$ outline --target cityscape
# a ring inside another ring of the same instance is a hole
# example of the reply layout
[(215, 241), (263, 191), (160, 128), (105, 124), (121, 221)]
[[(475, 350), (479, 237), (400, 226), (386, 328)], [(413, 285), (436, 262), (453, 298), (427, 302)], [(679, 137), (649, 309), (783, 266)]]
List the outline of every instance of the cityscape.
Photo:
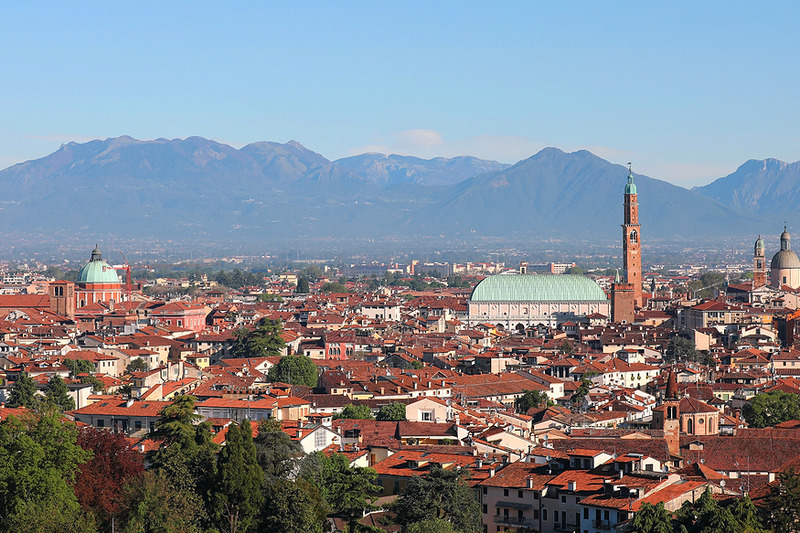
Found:
[[(747, 533), (800, 531), (800, 259), (791, 242), (800, 227), (800, 160), (797, 125), (796, 69), (786, 68), (797, 45), (795, 7), (597, 5), (396, 5), (213, 5), (201, 2), (194, 6), (48, 6), (46, 15), (27, 6), (7, 7), (5, 122), (0, 128), (0, 216), (6, 244), (0, 252), (0, 533)], [(741, 74), (759, 72), (760, 84)]]

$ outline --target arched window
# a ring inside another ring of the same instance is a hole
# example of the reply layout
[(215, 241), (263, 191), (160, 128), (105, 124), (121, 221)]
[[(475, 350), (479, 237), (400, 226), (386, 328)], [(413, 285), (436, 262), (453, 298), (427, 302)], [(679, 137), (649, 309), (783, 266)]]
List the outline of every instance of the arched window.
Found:
[(636, 244), (638, 237), (636, 230), (632, 230), (630, 234), (630, 241)]
[(687, 421), (686, 430), (687, 433), (689, 434), (693, 434), (693, 421), (690, 417)]

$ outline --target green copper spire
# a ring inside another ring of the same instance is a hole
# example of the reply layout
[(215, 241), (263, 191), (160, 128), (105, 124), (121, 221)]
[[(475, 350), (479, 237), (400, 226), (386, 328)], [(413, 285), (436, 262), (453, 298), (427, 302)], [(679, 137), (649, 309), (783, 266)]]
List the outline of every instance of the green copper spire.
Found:
[(633, 180), (634, 180), (631, 167), (630, 161), (628, 164), (629, 168), (629, 172), (628, 179), (625, 189), (625, 194), (637, 194), (637, 188)]

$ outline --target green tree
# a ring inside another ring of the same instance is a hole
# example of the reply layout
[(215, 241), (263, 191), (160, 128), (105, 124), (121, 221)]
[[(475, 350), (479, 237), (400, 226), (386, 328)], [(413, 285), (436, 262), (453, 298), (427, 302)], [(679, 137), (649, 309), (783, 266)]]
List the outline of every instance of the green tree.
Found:
[(310, 264), (304, 268), (304, 277), (313, 281), (317, 280), (324, 275), (324, 271), (318, 266), (313, 264)]
[(83, 359), (64, 359), (62, 364), (70, 370), (70, 374), (72, 377), (76, 377), (82, 373), (91, 374), (95, 372), (95, 365), (91, 361)]
[(565, 339), (561, 345), (559, 349), (559, 352), (564, 356), (572, 354), (574, 349), (573, 345), (569, 340)]
[(93, 388), (93, 391), (97, 393), (105, 391), (105, 384), (99, 379), (93, 375), (86, 375), (80, 377), (80, 383), (87, 384), (91, 384)]
[(73, 398), (69, 396), (68, 389), (64, 381), (58, 374), (54, 374), (49, 381), (45, 393), (45, 401), (55, 407), (62, 412), (72, 410), (75, 408), (75, 402)]
[(404, 531), (412, 524), (427, 520), (444, 519), (452, 523), (455, 529), (464, 533), (477, 533), (481, 530), (480, 507), (471, 490), (464, 480), (469, 470), (459, 468), (449, 469), (434, 466), (427, 475), (420, 477), (415, 476), (409, 480), (406, 488), (397, 500), (389, 506), (396, 516), (395, 521), (402, 526)]
[(423, 362), (418, 360), (419, 359), (413, 359), (410, 364), (411, 369), (420, 369), (424, 368), (424, 364)]
[(663, 360), (665, 363), (682, 362), (697, 362), (705, 364), (709, 364), (713, 362), (710, 356), (696, 350), (694, 342), (687, 338), (679, 336), (676, 336), (671, 338), (663, 355)]
[(377, 476), (375, 469), (350, 466), (349, 461), (345, 455), (335, 453), (328, 456), (317, 453), (317, 457), (321, 463), (321, 484), (323, 497), (333, 513), (341, 515), (347, 519), (349, 532), (356, 533), (358, 526), (358, 521), (365, 511), (375, 510), (372, 503), (380, 489), (375, 483)]
[(639, 510), (635, 515), (632, 524), (632, 530), (638, 533), (673, 533), (673, 528), (670, 513), (666, 510), (663, 502), (660, 502), (655, 505), (648, 503), (643, 503)]
[(406, 405), (399, 402), (392, 402), (392, 403), (382, 406), (376, 416), (376, 419), (380, 421), (401, 421), (406, 420)]
[(577, 266), (572, 266), (568, 271), (569, 274), (576, 275), (583, 275), (585, 271), (581, 268)]
[(763, 531), (763, 525), (759, 517), (759, 511), (755, 506), (749, 496), (747, 495), (737, 501), (732, 511), (734, 517), (738, 522), (745, 532), (752, 532)]
[(325, 282), (320, 289), (320, 292), (327, 293), (347, 293), (349, 292), (344, 284), (339, 282)]
[(295, 292), (299, 294), (307, 294), (310, 292), (309, 283), (308, 279), (305, 277), (299, 277), (298, 280)]
[(293, 440), (270, 420), (259, 421), (259, 433), (254, 440), (257, 461), (262, 470), (268, 486), (279, 479), (288, 479), (296, 467), (298, 461), (303, 454), (302, 448), (298, 442)]
[(7, 404), (8, 407), (16, 408), (23, 407), (30, 409), (36, 409), (39, 405), (40, 401), (37, 395), (37, 391), (36, 384), (28, 373), (23, 371), (20, 374), (12, 387)]
[(203, 531), (200, 518), (203, 515), (199, 500), (189, 497), (178, 489), (164, 471), (147, 471), (127, 483), (123, 489), (121, 497), (118, 530), (123, 533), (199, 533)]
[(371, 411), (369, 407), (363, 404), (347, 404), (341, 412), (334, 415), (334, 419), (359, 419), (370, 420), (374, 419)]
[(319, 493), (313, 486), (301, 479), (296, 482), (286, 479), (278, 479), (267, 487), (265, 501), (261, 521), (261, 530), (277, 533), (322, 533), (325, 520), (326, 509)]
[(752, 427), (760, 428), (769, 427), (790, 420), (800, 419), (800, 395), (776, 390), (755, 395), (743, 408), (743, 415), (748, 424)]
[(163, 407), (159, 413), (159, 418), (155, 423), (154, 439), (163, 441), (166, 446), (177, 443), (182, 450), (192, 450), (196, 445), (196, 430), (195, 425), (202, 417), (194, 412), (195, 405), (197, 398), (190, 395), (176, 396), (172, 404)]
[(217, 475), (213, 493), (214, 515), (217, 526), (223, 533), (236, 533), (248, 531), (259, 512), (263, 499), (262, 486), (263, 474), (257, 461), (256, 448), (253, 441), (250, 421), (246, 420), (241, 425), (231, 424), (228, 428), (225, 445), (220, 452), (217, 463)]
[(272, 382), (280, 382), (311, 387), (316, 386), (318, 379), (318, 368), (310, 358), (302, 355), (288, 355), (280, 358), (277, 364), (270, 368), (267, 375), (267, 379)]
[(286, 343), (280, 335), (282, 328), (280, 320), (262, 319), (252, 332), (246, 328), (241, 328), (235, 333), (236, 339), (232, 348), (232, 355), (237, 358), (252, 357), (268, 357), (281, 355), (286, 345)]
[(130, 362), (127, 366), (125, 371), (126, 373), (146, 371), (149, 370), (149, 365), (144, 359), (140, 358), (136, 358)]
[(207, 510), (211, 508), (211, 502), (216, 476), (216, 459), (214, 451), (214, 447), (196, 442), (188, 448), (182, 448), (178, 441), (160, 448), (153, 458), (151, 471), (159, 474), (167, 480), (170, 492), (180, 494), (187, 509), (191, 509), (194, 515), (194, 523), (201, 525), (206, 530), (211, 524)]
[(514, 403), (516, 413), (526, 414), (531, 408), (538, 408), (544, 406), (546, 407), (554, 404), (548, 398), (546, 393), (542, 391), (524, 390), (523, 395), (516, 399)]
[(792, 469), (778, 473), (778, 482), (770, 487), (770, 493), (767, 499), (767, 525), (777, 532), (793, 532), (800, 531), (800, 476)]
[(0, 526), (4, 531), (57, 532), (83, 531), (93, 526), (90, 515), (84, 518), (73, 488), (79, 466), (91, 458), (91, 453), (77, 445), (77, 430), (74, 424), (62, 423), (57, 415), (36, 416), (32, 415), (22, 420), (12, 415), (0, 422), (0, 512)]
[(425, 520), (414, 524), (410, 524), (406, 529), (406, 533), (458, 533), (453, 527), (453, 526), (449, 521), (441, 519), (434, 519), (432, 520)]

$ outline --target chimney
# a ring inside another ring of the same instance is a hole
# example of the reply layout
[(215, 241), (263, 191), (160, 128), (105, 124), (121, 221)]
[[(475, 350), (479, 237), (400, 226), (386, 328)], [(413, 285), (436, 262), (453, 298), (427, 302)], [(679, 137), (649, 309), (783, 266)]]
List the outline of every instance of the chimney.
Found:
[(476, 461), (475, 465), (477, 469), (478, 469), (482, 468), (483, 464), (483, 462), (482, 458), (478, 457), (477, 459), (476, 457)]
[(534, 484), (534, 480), (533, 476), (528, 476), (526, 479), (526, 487), (529, 489), (533, 489)]
[(489, 477), (492, 478), (494, 477), (495, 473), (495, 469), (493, 466), (489, 471)]
[(568, 481), (568, 491), (573, 492), (577, 491), (576, 490), (576, 485), (577, 487), (576, 481)]

